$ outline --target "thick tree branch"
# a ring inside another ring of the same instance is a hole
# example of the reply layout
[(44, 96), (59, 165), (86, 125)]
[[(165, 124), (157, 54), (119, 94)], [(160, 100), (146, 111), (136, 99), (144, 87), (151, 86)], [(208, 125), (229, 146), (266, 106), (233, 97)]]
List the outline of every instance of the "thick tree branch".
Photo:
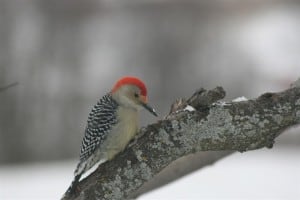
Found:
[[(136, 196), (144, 192), (140, 188), (172, 162), (182, 157), (198, 152), (210, 151), (238, 151), (242, 152), (265, 147), (272, 148), (275, 138), (287, 128), (300, 123), (300, 81), (298, 80), (291, 88), (285, 91), (277, 93), (266, 93), (255, 99), (246, 101), (225, 103), (212, 103), (226, 96), (224, 90), (219, 87), (210, 91), (206, 91), (202, 89), (195, 93), (190, 99), (177, 101), (172, 107), (172, 112), (164, 119), (146, 127), (140, 130), (139, 137), (136, 142), (111, 161), (100, 165), (96, 171), (79, 184), (80, 192), (71, 196), (66, 197), (63, 199), (124, 199)], [(217, 154), (221, 156), (206, 162), (210, 163), (230, 153), (231, 152), (224, 152), (224, 155)], [(192, 106), (197, 110), (191, 111), (186, 108), (187, 104)], [(147, 187), (144, 191), (148, 191)]]

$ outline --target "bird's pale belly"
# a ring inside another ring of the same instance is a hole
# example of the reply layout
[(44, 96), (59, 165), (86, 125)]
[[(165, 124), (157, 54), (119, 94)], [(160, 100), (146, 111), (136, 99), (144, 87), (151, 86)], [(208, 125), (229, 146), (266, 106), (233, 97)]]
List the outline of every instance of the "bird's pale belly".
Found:
[[(108, 154), (104, 157), (107, 157), (107, 160), (110, 160), (117, 154), (121, 151), (123, 151), (130, 141), (131, 140), (133, 139), (137, 132), (138, 127), (137, 120), (137, 112), (134, 110), (128, 110), (122, 109), (120, 110), (119, 111), (119, 115), (122, 116), (122, 117), (123, 121), (116, 127), (114, 127), (114, 128), (104, 144), (103, 145), (100, 151), (102, 152), (106, 152)], [(125, 117), (121, 115), (125, 115), (126, 112), (126, 117)]]

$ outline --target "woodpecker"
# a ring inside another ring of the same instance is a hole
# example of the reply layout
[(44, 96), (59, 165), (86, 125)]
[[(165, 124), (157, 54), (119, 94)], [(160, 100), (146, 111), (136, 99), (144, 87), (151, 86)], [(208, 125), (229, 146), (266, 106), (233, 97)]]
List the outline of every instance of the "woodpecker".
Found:
[(135, 77), (126, 76), (117, 81), (110, 92), (103, 96), (92, 109), (88, 117), (85, 133), (83, 138), (80, 153), (80, 160), (74, 172), (74, 180), (66, 193), (72, 193), (76, 187), (82, 175), (97, 163), (101, 164), (112, 159), (127, 146), (131, 139), (133, 139), (137, 132), (138, 128), (138, 116), (140, 108), (144, 108), (157, 117), (156, 111), (148, 104), (147, 89), (143, 81)]

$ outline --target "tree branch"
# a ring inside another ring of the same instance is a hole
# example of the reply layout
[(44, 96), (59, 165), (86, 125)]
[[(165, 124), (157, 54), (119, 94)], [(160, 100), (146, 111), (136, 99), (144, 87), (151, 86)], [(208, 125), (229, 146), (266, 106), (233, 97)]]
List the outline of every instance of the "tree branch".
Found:
[[(157, 174), (162, 173), (163, 169), (174, 161), (184, 156), (190, 155), (198, 152), (213, 151), (228, 151), (226, 152), (211, 154), (217, 157), (199, 164), (204, 166), (217, 160), (229, 154), (233, 151), (237, 151), (242, 152), (266, 147), (271, 148), (276, 137), (286, 129), (292, 126), (300, 123), (300, 78), (291, 88), (279, 93), (266, 93), (255, 99), (245, 101), (225, 103), (221, 102), (213, 103), (225, 96), (224, 90), (220, 87), (208, 91), (201, 89), (194, 94), (190, 99), (186, 100), (181, 99), (172, 106), (171, 112), (165, 119), (141, 129), (138, 137), (135, 143), (131, 145), (111, 161), (100, 165), (97, 170), (79, 183), (80, 192), (71, 196), (64, 197), (64, 199), (124, 199), (138, 196), (144, 192), (157, 186), (157, 183), (152, 187), (144, 187), (145, 183), (152, 179), (155, 180)], [(192, 111), (186, 107), (188, 104), (196, 109)]]

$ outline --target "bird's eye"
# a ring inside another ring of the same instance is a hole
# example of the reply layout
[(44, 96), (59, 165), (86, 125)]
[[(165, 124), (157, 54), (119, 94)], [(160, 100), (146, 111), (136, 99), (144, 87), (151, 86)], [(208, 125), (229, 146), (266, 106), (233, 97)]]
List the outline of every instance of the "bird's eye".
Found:
[(140, 96), (138, 95), (140, 94), (136, 93), (134, 94), (135, 98), (138, 98)]

